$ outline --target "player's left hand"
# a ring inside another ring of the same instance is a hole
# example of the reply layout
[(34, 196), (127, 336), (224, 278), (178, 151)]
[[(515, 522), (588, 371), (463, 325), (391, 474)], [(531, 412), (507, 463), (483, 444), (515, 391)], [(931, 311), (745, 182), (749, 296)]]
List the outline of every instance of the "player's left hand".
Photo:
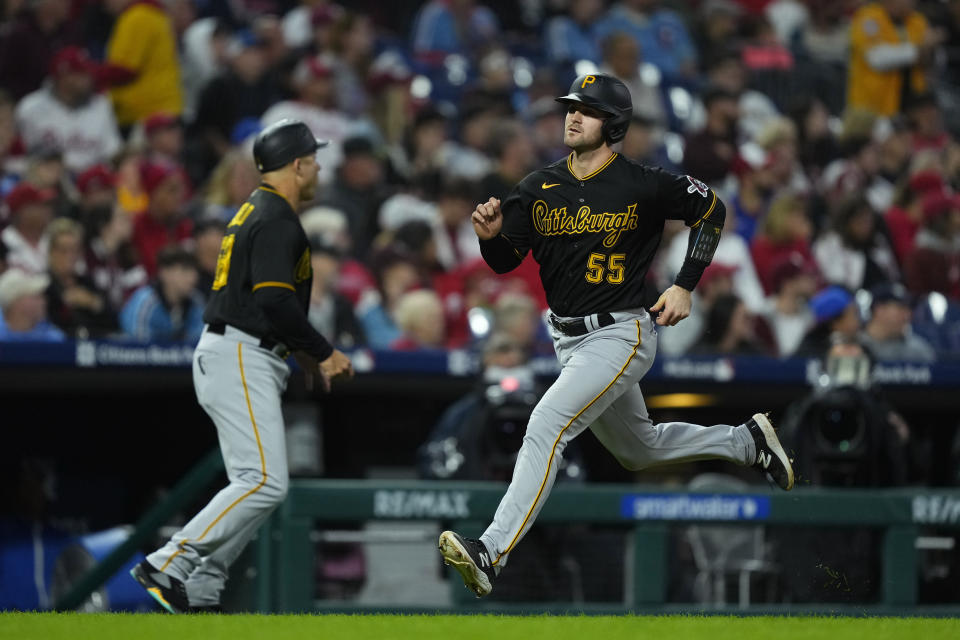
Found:
[(324, 386), (325, 391), (329, 392), (332, 380), (337, 379), (348, 379), (353, 377), (354, 373), (351, 361), (348, 356), (335, 348), (331, 355), (326, 359), (319, 363), (319, 370)]
[(353, 377), (354, 371), (349, 357), (335, 349), (329, 358), (323, 361), (319, 361), (313, 356), (303, 351), (294, 351), (293, 356), (304, 373), (306, 391), (313, 391), (315, 377), (319, 376), (324, 391), (330, 392), (331, 381), (335, 379), (348, 379)]
[(303, 372), (306, 391), (312, 391), (314, 387), (314, 374), (319, 373), (319, 361), (315, 358), (304, 351), (294, 351), (293, 356), (296, 361)]
[(692, 304), (691, 292), (677, 285), (673, 285), (662, 293), (655, 305), (649, 311), (658, 312), (656, 316), (656, 324), (663, 326), (673, 326), (685, 318), (689, 316)]

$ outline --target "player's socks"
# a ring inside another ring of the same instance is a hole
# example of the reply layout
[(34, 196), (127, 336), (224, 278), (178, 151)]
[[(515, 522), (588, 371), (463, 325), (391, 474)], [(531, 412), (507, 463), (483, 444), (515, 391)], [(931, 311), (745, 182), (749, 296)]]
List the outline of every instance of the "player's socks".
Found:
[(481, 541), (464, 537), (452, 531), (444, 531), (439, 538), (439, 548), (446, 564), (454, 567), (462, 576), (465, 586), (472, 591), (479, 597), (489, 594), (492, 590), (492, 584), (497, 572), (491, 561), (490, 555), (485, 546)]

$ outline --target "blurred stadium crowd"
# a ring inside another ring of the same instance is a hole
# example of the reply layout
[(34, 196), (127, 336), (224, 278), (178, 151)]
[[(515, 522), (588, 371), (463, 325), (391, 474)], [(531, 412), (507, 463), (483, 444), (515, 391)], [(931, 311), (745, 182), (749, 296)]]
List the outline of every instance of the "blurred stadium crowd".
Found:
[[(664, 352), (823, 356), (832, 343), (858, 341), (874, 358), (928, 362), (960, 356), (960, 0), (803, 0), (518, 0), (432, 0), (420, 3), (228, 0), (5, 0), (0, 19), (0, 341), (119, 336), (152, 341), (197, 339), (224, 229), (258, 180), (249, 149), (259, 128), (284, 117), (300, 118), (331, 145), (320, 151), (322, 189), (301, 218), (313, 246), (314, 285), (310, 321), (339, 346), (402, 350), (469, 347), (496, 333), (491, 349), (505, 353), (550, 352), (538, 318), (545, 304), (532, 258), (513, 274), (497, 277), (483, 262), (468, 218), (476, 202), (505, 195), (528, 171), (563, 157), (561, 107), (553, 101), (576, 75), (602, 69), (630, 86), (636, 113), (620, 154), (703, 179), (719, 190), (728, 205), (727, 230), (695, 296), (694, 316), (661, 336)], [(652, 278), (661, 289), (671, 283), (688, 245), (683, 226), (668, 229)]]
[[(528, 171), (563, 158), (563, 108), (554, 101), (577, 75), (601, 70), (621, 78), (633, 92), (634, 118), (619, 153), (709, 182), (726, 202), (727, 226), (713, 261), (696, 290), (692, 317), (659, 333), (664, 353), (823, 357), (829, 385), (791, 403), (779, 424), (805, 483), (839, 486), (957, 485), (960, 481), (960, 436), (925, 414), (909, 424), (869, 382), (870, 360), (960, 361), (960, 0), (432, 0), (413, 2), (298, 0), (1, 0), (0, 5), (0, 342), (114, 337), (151, 342), (197, 340), (225, 229), (259, 179), (250, 150), (257, 131), (280, 118), (299, 117), (331, 144), (319, 152), (321, 189), (300, 217), (312, 245), (314, 281), (309, 319), (341, 349), (478, 349), (484, 370), (474, 390), (446, 408), (424, 441), (428, 410), (396, 392), (365, 403), (343, 400), (357, 429), (318, 429), (315, 409), (289, 424), (293, 475), (363, 476), (375, 462), (358, 458), (389, 448), (376, 464), (414, 461), (419, 478), (507, 480), (541, 385), (530, 357), (554, 354), (540, 316), (546, 304), (532, 257), (510, 275), (498, 276), (483, 263), (469, 217), (477, 201), (504, 196)], [(9, 513), (25, 514), (23, 531), (24, 589), (7, 580), (0, 607), (50, 606), (35, 580), (32, 524), (45, 518), (58, 472), (66, 479), (59, 509), (100, 526), (113, 525), (124, 490), (140, 500), (157, 478), (117, 483), (117, 464), (128, 458), (127, 479), (141, 478), (140, 460), (101, 446), (99, 463), (72, 454), (92, 427), (65, 429), (28, 447), (41, 457), (20, 459), (16, 442), (0, 502)], [(539, 577), (547, 565), (579, 569), (569, 548), (579, 537), (608, 563), (586, 554), (584, 578), (599, 600), (623, 566), (622, 539), (535, 530), (532, 551), (526, 584), (499, 583), (498, 594), (563, 600), (569, 578)], [(880, 582), (868, 556), (880, 543), (861, 532), (809, 533), (791, 527), (789, 549), (817, 549), (822, 567), (845, 569), (855, 587), (850, 600), (875, 598)], [(323, 542), (320, 548), (319, 598), (359, 591), (368, 568), (358, 545)], [(562, 482), (632, 480), (596, 457), (582, 440), (566, 450), (559, 475)], [(658, 290), (672, 283), (687, 248), (687, 231), (680, 224), (668, 227), (650, 278)], [(818, 579), (804, 553), (780, 558), (793, 581), (784, 598), (811, 602)], [(957, 554), (926, 566), (956, 603)], [(670, 597), (698, 597), (697, 569)], [(31, 399), (10, 424), (35, 418)], [(104, 412), (75, 410), (99, 428)], [(324, 422), (338, 422), (331, 401)], [(34, 422), (60, 428), (56, 418)], [(734, 540), (727, 526), (716, 537)]]

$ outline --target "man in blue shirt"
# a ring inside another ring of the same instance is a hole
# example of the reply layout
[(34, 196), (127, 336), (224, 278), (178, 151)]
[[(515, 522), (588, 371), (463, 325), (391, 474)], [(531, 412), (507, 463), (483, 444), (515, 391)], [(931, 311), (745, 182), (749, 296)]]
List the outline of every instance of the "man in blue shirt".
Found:
[(412, 48), (415, 55), (428, 63), (439, 65), (447, 54), (456, 54), (470, 55), (494, 41), (498, 36), (500, 30), (496, 15), (488, 8), (471, 0), (432, 0), (423, 5), (415, 18), (412, 33)]
[(66, 340), (64, 334), (46, 319), (46, 300), (44, 294), (50, 279), (45, 275), (30, 274), (18, 269), (11, 269), (0, 275), (0, 342), (24, 341), (36, 341), (59, 342)]
[(600, 0), (574, 0), (571, 4), (567, 15), (558, 15), (549, 20), (544, 31), (544, 39), (548, 60), (556, 66), (571, 65), (580, 60), (589, 60), (598, 65), (601, 61), (600, 40), (597, 35), (603, 4)]
[(204, 301), (202, 295), (195, 289), (198, 277), (196, 260), (192, 253), (178, 247), (167, 247), (158, 254), (158, 273), (154, 283), (143, 286), (135, 292), (121, 311), (120, 324), (124, 333), (141, 341), (186, 341), (194, 343), (199, 339), (203, 326)]
[(659, 0), (622, 0), (611, 7), (598, 25), (597, 34), (601, 41), (615, 32), (622, 31), (633, 37), (639, 43), (642, 58), (658, 68), (670, 84), (689, 82), (696, 76), (697, 52), (684, 19), (674, 11), (659, 7)]

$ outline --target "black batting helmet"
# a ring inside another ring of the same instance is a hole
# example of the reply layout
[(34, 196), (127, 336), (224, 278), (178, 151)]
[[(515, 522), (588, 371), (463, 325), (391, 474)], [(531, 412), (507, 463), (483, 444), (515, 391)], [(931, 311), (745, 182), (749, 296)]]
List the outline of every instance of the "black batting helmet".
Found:
[(609, 116), (604, 120), (602, 132), (605, 139), (612, 144), (623, 139), (629, 126), (633, 110), (630, 92), (626, 85), (615, 77), (602, 73), (580, 75), (574, 80), (567, 95), (555, 99), (562, 103), (581, 103)]
[(254, 160), (258, 170), (263, 173), (276, 170), (298, 158), (311, 155), (329, 142), (316, 139), (306, 124), (298, 120), (284, 119), (265, 127), (256, 137), (253, 148)]

